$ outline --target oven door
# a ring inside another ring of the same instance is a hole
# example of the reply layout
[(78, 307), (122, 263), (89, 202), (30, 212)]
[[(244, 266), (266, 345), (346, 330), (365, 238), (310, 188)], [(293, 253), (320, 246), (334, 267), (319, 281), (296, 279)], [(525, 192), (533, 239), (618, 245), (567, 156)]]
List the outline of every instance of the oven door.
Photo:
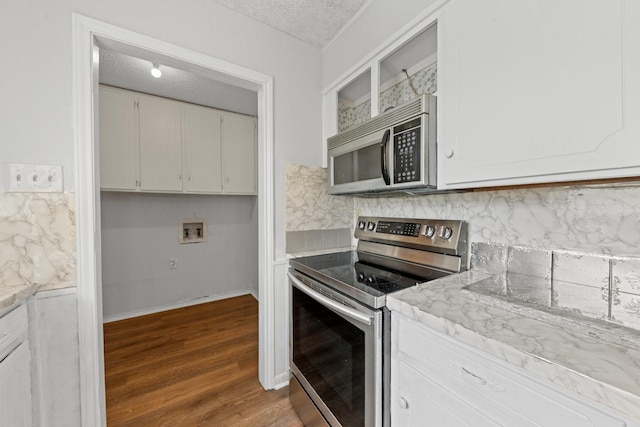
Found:
[(346, 143), (328, 151), (329, 175), (329, 193), (336, 194), (359, 192), (377, 191), (387, 188), (390, 184), (389, 158), (390, 148), (390, 129), (385, 129)]
[(370, 309), (291, 269), (289, 275), (291, 285), (291, 365), (292, 373), (331, 426), (382, 426), (382, 378), (383, 374), (382, 361), (382, 323), (383, 311)]

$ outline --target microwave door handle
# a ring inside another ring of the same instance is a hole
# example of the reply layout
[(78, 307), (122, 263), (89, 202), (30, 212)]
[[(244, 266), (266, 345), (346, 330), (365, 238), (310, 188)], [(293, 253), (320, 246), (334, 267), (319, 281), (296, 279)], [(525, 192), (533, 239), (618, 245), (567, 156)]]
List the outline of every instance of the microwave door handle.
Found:
[(382, 139), (381, 146), (381, 169), (382, 177), (386, 185), (390, 185), (390, 177), (388, 171), (388, 166), (387, 162), (388, 156), (387, 157), (388, 151), (388, 145), (390, 138), (390, 129), (387, 129), (384, 134)]
[(289, 279), (290, 279), (295, 287), (319, 303), (340, 313), (347, 317), (367, 325), (371, 325), (372, 321), (372, 317), (346, 306), (323, 295), (311, 289), (298, 279), (290, 272), (288, 272)]

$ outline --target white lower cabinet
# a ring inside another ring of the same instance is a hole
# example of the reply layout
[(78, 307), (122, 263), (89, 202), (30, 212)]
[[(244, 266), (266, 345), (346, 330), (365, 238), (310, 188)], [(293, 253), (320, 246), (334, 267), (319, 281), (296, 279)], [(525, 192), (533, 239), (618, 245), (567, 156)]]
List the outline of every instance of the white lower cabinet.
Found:
[(392, 426), (402, 427), (417, 426), (520, 426), (607, 427), (638, 426), (637, 422), (629, 420), (598, 404), (535, 380), (526, 373), (499, 360), (476, 350), (401, 314), (392, 312), (391, 407)]
[(0, 426), (23, 427), (32, 426), (31, 374), (30, 369), (30, 355), (29, 342), (27, 338), (27, 314), (25, 305), (22, 305), (0, 318)]
[[(81, 427), (80, 398), (80, 384), (77, 303), (77, 289), (73, 288), (39, 292), (28, 300), (29, 316), (29, 331), (33, 357), (32, 370), (32, 400), (35, 409), (33, 413), (33, 426), (48, 426)], [(0, 422), (0, 426), (6, 425)]]
[(394, 388), (392, 394), (392, 415), (393, 419), (392, 426), (423, 426), (472, 427), (499, 426), (500, 424), (491, 419), (477, 409), (462, 400), (449, 390), (434, 382), (403, 361), (398, 361), (394, 366)]
[(0, 427), (34, 427), (59, 426), (72, 427), (81, 426), (78, 328), (76, 287), (58, 290), (40, 292), (28, 298), (26, 302), (0, 317)]
[(23, 427), (27, 427), (32, 425), (31, 385), (30, 378), (29, 351), (28, 342), (23, 342), (15, 349), (5, 359), (0, 362), (0, 426)]

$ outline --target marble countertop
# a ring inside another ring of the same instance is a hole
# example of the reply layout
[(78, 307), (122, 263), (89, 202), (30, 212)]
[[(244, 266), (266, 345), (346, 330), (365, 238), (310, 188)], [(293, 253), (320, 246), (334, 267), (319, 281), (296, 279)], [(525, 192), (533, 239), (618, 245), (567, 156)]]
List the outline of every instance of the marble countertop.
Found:
[(465, 296), (464, 287), (490, 277), (490, 274), (472, 270), (423, 284), (395, 293), (387, 298), (387, 304), (390, 309), (404, 314), (434, 329), (452, 336), (466, 344), (525, 370), (537, 378), (548, 381), (609, 407), (640, 421), (640, 342), (633, 336), (628, 341), (629, 345), (605, 340), (584, 332), (565, 328), (504, 307), (496, 306)]

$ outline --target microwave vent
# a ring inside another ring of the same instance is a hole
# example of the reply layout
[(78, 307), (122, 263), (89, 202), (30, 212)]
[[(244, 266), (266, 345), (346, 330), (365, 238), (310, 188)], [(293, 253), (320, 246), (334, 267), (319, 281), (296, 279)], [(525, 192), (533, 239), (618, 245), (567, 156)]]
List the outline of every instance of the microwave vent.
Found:
[(386, 128), (390, 127), (424, 113), (429, 113), (429, 103), (428, 99), (431, 95), (425, 94), (411, 101), (377, 116), (351, 129), (331, 137), (327, 139), (328, 149), (332, 149), (354, 140)]

